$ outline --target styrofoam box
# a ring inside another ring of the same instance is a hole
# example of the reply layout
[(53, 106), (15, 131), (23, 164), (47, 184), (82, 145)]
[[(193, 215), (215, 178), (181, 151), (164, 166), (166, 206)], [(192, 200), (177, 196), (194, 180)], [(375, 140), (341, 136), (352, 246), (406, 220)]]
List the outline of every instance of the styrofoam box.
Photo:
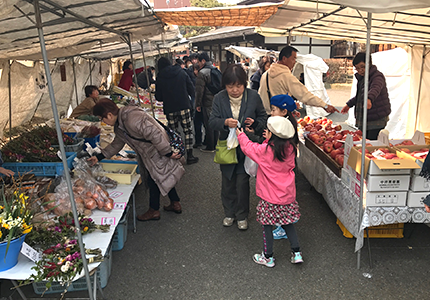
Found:
[(411, 177), (410, 186), (410, 190), (414, 192), (419, 192), (430, 191), (430, 180), (428, 180), (418, 175), (415, 175), (415, 174)]
[(390, 192), (386, 191), (388, 192), (370, 192), (366, 193), (366, 198), (365, 200), (366, 206), (406, 206), (407, 194), (409, 192)]
[(409, 188), (410, 179), (410, 175), (398, 175), (380, 176), (368, 175), (366, 182), (368, 192), (385, 191), (407, 191)]
[(375, 161), (371, 161), (370, 166), (369, 164), (368, 174), (373, 175), (398, 175), (410, 175), (411, 173), (411, 169), (381, 169), (374, 163), (373, 162)]
[(428, 192), (416, 192), (410, 191), (408, 192), (408, 196), (407, 205), (410, 207), (424, 207), (423, 201), (428, 194)]

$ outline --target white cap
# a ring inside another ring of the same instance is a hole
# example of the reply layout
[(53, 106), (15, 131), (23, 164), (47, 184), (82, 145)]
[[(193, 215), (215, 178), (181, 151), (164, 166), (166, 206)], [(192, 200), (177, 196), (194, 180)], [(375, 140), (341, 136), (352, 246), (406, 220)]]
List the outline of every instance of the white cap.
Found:
[(288, 139), (293, 137), (295, 133), (295, 131), (294, 127), (288, 117), (274, 116), (268, 118), (267, 125), (268, 128), (272, 133), (280, 138), (284, 139)]

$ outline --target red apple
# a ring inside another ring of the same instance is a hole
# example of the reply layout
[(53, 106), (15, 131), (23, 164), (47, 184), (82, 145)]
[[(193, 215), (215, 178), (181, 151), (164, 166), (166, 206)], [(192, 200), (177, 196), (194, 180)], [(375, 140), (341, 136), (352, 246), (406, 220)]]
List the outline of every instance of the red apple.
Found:
[(330, 153), (333, 149), (333, 144), (330, 142), (325, 142), (324, 146), (323, 148), (326, 153)]
[(341, 125), (337, 125), (333, 128), (337, 131), (341, 131), (342, 130), (342, 126)]
[(355, 133), (356, 134), (360, 136), (362, 136), (362, 131), (360, 130), (356, 130)]
[(328, 123), (325, 127), (325, 130), (328, 131), (332, 129), (332, 126), (329, 124)]
[(310, 119), (311, 120), (309, 116), (305, 116), (303, 119), (309, 123)]
[(338, 154), (340, 154), (340, 153), (339, 149), (334, 149), (336, 150), (332, 150), (330, 153), (331, 158), (334, 159), (335, 159)]
[(308, 137), (308, 138), (314, 142), (317, 140), (315, 139), (319, 139), (319, 135), (315, 133), (311, 133), (313, 134), (309, 134)]
[(338, 141), (336, 141), (333, 145), (335, 149), (338, 149), (342, 147), (343, 145), (344, 144)]
[(343, 166), (344, 162), (344, 155), (342, 154), (338, 154), (335, 158), (336, 161), (339, 165)]
[(301, 125), (300, 126), (304, 127), (307, 126), (307, 122), (303, 120), (300, 122), (297, 123)]
[(411, 150), (406, 148), (401, 148), (400, 150), (406, 153), (411, 153)]
[(360, 137), (356, 135), (353, 136), (353, 141), (359, 141), (360, 139)]
[(314, 127), (318, 130), (321, 130), (323, 128), (322, 125), (318, 124)]
[(337, 140), (342, 140), (343, 136), (343, 135), (339, 133), (337, 134), (333, 137)]

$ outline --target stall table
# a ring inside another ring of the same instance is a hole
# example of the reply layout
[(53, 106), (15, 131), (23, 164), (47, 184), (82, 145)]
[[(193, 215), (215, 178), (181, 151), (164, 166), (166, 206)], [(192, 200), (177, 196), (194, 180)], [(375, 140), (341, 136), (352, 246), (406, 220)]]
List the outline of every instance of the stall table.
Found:
[(427, 213), (424, 208), (420, 208), (404, 206), (388, 207), (365, 207), (362, 220), (359, 223), (359, 217), (360, 201), (359, 197), (346, 186), (314, 153), (301, 142), (299, 144), (299, 153), (297, 159), (297, 166), (317, 192), (321, 194), (335, 215), (352, 235), (357, 238), (356, 242), (355, 251), (357, 251), (363, 247), (364, 240), (363, 235), (364, 229), (373, 226), (412, 222), (413, 223), (430, 223), (430, 213)]
[[(133, 218), (136, 219), (135, 210), (135, 204), (133, 191), (139, 180), (140, 175), (135, 175), (130, 185), (119, 184), (115, 189), (108, 190), (110, 196), (114, 201), (114, 209), (109, 212), (102, 211), (97, 209), (93, 210), (91, 217), (96, 224), (110, 224), (111, 226), (109, 232), (104, 233), (100, 231), (96, 231), (83, 236), (83, 241), (86, 249), (99, 248), (101, 251), (103, 256), (106, 254), (120, 219), (129, 203), (129, 199), (132, 199)], [(20, 253), (17, 265), (10, 269), (2, 272), (0, 272), (0, 279), (7, 279), (12, 281), (15, 286), (16, 284), (16, 280), (25, 280), (32, 274), (37, 273), (31, 269), (35, 264), (29, 259)], [(93, 263), (88, 265), (90, 272), (96, 269), (101, 264), (100, 263)], [(21, 290), (19, 292), (23, 299), (26, 299)], [(83, 272), (82, 274), (74, 280), (76, 280), (84, 276)], [(136, 224), (134, 221), (134, 232), (136, 229)], [(93, 293), (96, 293), (95, 288)]]

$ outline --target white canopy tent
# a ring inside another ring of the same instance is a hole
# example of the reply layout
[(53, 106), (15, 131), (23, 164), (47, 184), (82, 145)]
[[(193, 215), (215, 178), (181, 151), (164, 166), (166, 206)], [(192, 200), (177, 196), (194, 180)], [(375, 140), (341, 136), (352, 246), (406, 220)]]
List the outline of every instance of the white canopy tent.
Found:
[[(298, 78), (302, 72), (304, 73), (305, 85), (310, 92), (319, 97), (328, 104), (330, 104), (330, 100), (326, 90), (322, 79), (323, 77), (323, 73), (327, 72), (329, 68), (322, 58), (312, 54), (304, 54), (297, 53), (297, 62), (293, 70), (293, 74)], [(261, 56), (270, 55), (275, 55), (278, 60), (279, 51), (275, 51), (256, 48), (249, 47), (229, 46), (224, 48), (238, 56), (245, 57), (249, 57), (256, 60), (259, 60)], [(312, 118), (317, 118), (329, 115), (324, 109), (307, 105), (306, 110), (307, 114)]]

